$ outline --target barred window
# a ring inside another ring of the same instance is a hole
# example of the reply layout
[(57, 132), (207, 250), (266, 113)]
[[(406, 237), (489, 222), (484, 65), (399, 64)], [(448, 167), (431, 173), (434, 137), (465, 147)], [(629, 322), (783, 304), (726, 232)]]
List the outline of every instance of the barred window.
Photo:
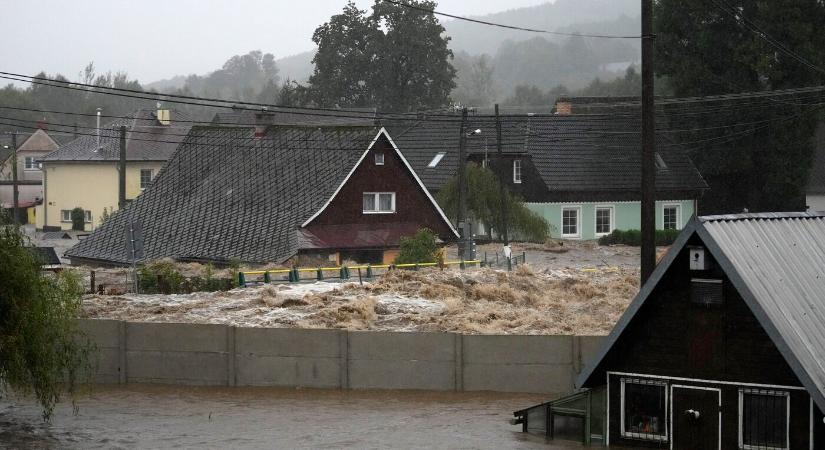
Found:
[(668, 437), (666, 410), (668, 400), (667, 383), (659, 381), (621, 378), (621, 436), (629, 438), (659, 441), (667, 441)]
[(789, 418), (788, 414), (790, 397), (788, 392), (782, 391), (751, 389), (739, 389), (739, 447), (747, 450), (754, 449), (781, 450), (789, 448)]

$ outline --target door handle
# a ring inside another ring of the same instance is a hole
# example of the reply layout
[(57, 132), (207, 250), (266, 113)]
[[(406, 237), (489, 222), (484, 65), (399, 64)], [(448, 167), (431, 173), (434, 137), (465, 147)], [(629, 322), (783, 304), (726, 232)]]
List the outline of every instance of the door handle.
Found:
[(699, 411), (697, 410), (689, 409), (684, 411), (685, 415), (693, 419), (699, 419), (700, 415), (701, 415)]

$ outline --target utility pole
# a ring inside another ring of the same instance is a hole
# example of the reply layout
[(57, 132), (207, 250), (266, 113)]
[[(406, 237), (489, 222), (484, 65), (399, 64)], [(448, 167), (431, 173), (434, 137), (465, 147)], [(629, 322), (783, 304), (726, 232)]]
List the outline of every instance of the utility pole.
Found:
[[(505, 183), (507, 179), (505, 176), (499, 179), (500, 191), (500, 195), (502, 219), (503, 244), (505, 248), (505, 254), (509, 253), (507, 249), (509, 247), (508, 224), (508, 208)], [(499, 104), (495, 104), (497, 151), (499, 171), (506, 171), (507, 168), (503, 157), (502, 142), (502, 133), (501, 122), (499, 112)]]
[(654, 88), (654, 45), (653, 22), (653, 0), (642, 0), (641, 10), (642, 44), (642, 151), (641, 164), (641, 247), (640, 251), (641, 263), (641, 284), (648, 280), (655, 268), (656, 261), (655, 234), (655, 117)]
[(12, 172), (13, 194), (13, 218), (15, 223), (19, 223), (19, 198), (18, 175), (17, 152), (17, 132), (12, 132)]
[(118, 205), (119, 209), (124, 209), (126, 202), (126, 130), (126, 126), (120, 126), (120, 139), (119, 162), (119, 194)]
[(466, 216), (466, 200), (467, 195), (466, 186), (466, 176), (465, 172), (466, 164), (465, 147), (466, 135), (465, 131), (467, 116), (467, 108), (462, 109), (462, 118), (460, 127), (458, 159), (458, 202), (457, 223), (461, 239), (459, 252), (463, 251), (463, 244), (467, 237), (465, 228)]

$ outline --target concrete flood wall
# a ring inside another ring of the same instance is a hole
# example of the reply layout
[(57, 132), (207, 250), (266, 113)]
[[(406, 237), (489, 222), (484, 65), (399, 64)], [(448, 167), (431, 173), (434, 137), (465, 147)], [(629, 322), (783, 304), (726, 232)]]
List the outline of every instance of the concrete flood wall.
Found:
[(354, 389), (417, 389), (421, 390), (562, 393), (572, 390), (575, 377), (596, 352), (602, 337), (574, 336), (466, 335), (449, 333), (390, 332), (272, 328), (243, 328), (221, 325), (167, 323), (134, 323), (109, 320), (81, 320), (81, 326), (99, 348), (95, 381), (101, 383), (143, 382), (192, 385), (267, 386)]

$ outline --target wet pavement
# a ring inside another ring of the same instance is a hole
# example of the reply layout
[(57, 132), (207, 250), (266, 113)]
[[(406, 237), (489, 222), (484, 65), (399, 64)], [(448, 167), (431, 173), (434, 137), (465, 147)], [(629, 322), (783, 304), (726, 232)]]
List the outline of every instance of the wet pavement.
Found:
[(479, 393), (446, 393), (395, 391), (351, 391), (300, 389), (187, 387), (144, 385), (96, 386), (90, 396), (80, 397), (78, 414), (73, 416), (71, 404), (64, 402), (58, 406), (50, 424), (40, 419), (40, 410), (32, 400), (0, 399), (0, 448), (107, 448), (489, 448), (501, 448), (558, 450), (582, 447), (576, 443), (546, 442), (543, 438), (520, 433), (520, 427), (508, 424), (512, 411), (547, 400), (548, 396), (534, 395)]

